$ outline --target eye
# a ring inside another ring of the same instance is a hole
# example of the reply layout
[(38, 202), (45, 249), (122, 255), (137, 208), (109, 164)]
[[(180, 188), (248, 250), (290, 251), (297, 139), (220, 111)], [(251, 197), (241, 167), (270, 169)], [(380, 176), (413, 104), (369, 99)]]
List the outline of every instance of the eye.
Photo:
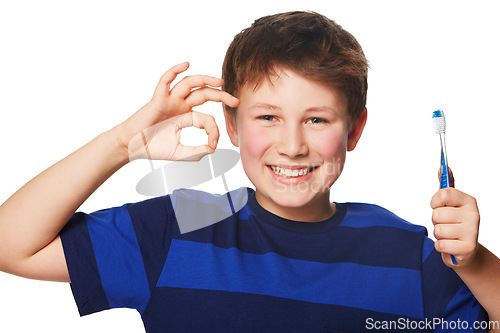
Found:
[(324, 123), (328, 122), (325, 119), (317, 117), (313, 117), (308, 120), (308, 123), (317, 124)]
[(272, 121), (276, 119), (274, 116), (270, 115), (262, 115), (264, 116), (259, 116), (258, 119), (261, 119), (267, 121)]

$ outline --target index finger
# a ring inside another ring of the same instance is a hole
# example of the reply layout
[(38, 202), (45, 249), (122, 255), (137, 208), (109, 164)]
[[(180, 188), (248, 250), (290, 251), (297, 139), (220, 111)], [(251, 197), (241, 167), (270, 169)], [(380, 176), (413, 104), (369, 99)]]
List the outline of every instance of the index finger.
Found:
[(459, 207), (467, 205), (471, 205), (476, 204), (474, 198), (470, 196), (465, 193), (458, 190), (450, 187), (451, 188), (444, 188), (435, 193), (431, 200), (431, 206), (433, 210), (440, 207)]
[(202, 129), (204, 129), (208, 137), (208, 144), (210, 148), (215, 149), (220, 135), (218, 127), (215, 120), (213, 116), (207, 114), (193, 111), (177, 116), (181, 117), (178, 124), (179, 128), (183, 128), (193, 126)]

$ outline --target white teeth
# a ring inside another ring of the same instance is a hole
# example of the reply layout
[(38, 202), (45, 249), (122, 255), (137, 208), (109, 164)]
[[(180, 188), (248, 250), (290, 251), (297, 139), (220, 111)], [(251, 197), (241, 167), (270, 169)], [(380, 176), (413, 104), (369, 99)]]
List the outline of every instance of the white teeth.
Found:
[(281, 167), (275, 166), (271, 166), (272, 171), (278, 175), (288, 177), (296, 177), (304, 175), (310, 172), (310, 168), (296, 169), (286, 169)]

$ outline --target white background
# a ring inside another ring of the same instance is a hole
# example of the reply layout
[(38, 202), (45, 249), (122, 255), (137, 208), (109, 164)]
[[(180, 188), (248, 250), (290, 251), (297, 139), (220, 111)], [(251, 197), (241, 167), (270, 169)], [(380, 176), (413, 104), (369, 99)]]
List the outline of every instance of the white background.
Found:
[[(447, 139), (450, 164), (455, 174), (457, 187), (477, 198), (482, 216), (480, 241), (498, 255), (500, 251), (498, 218), (496, 214), (498, 178), (495, 151), (499, 140), (497, 100), (500, 74), (498, 36), (500, 25), (494, 1), (343, 1), (146, 1), (19, 1), (0, 2), (0, 203), (38, 173), (130, 115), (148, 101), (161, 74), (174, 64), (188, 59), (192, 65), (187, 74), (207, 74), (219, 76), (224, 53), (234, 35), (261, 16), (291, 10), (315, 10), (335, 20), (358, 38), (371, 65), (369, 77), (368, 123), (357, 149), (349, 154), (344, 173), (333, 189), (332, 200), (369, 202), (382, 205), (409, 221), (427, 226), (432, 236), (429, 201), (438, 187), (439, 141), (432, 128), (431, 112), (441, 107), (447, 115)], [(68, 284), (34, 281), (0, 273), (0, 332), (140, 332), (144, 330), (138, 314), (131, 310), (108, 311), (79, 318)], [(135, 191), (135, 184), (151, 170), (147, 161), (138, 161), (126, 166), (105, 183), (80, 209), (86, 212), (146, 199)], [(231, 148), (224, 126), (220, 105), (213, 103), (197, 109), (216, 116), (222, 135), (219, 147)], [(250, 184), (238, 165), (225, 175), (231, 189)], [(220, 193), (224, 190), (221, 179), (216, 179), (199, 187)]]

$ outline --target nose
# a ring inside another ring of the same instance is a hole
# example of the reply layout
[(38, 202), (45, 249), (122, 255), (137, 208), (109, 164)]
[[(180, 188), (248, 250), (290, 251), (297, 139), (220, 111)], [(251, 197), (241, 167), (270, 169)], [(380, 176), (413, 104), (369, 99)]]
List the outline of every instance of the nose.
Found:
[(288, 126), (284, 126), (283, 130), (279, 134), (278, 142), (277, 146), (277, 150), (279, 154), (284, 155), (291, 158), (296, 157), (303, 156), (308, 154), (308, 148), (305, 134), (303, 129), (299, 126), (294, 126), (290, 125)]

